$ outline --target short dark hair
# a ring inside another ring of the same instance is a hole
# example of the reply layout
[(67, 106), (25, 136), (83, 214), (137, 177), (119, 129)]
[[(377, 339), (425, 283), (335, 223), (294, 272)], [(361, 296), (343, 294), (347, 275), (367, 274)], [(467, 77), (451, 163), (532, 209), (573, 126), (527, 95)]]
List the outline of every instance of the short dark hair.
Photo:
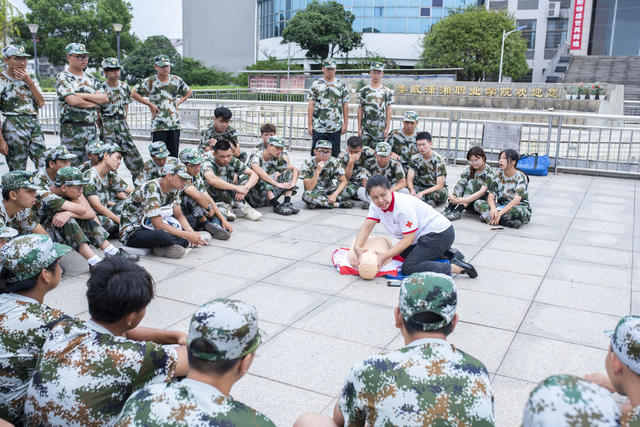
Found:
[(423, 313), (418, 313), (411, 317), (408, 321), (403, 319), (403, 323), (406, 330), (409, 335), (412, 335), (419, 332), (441, 333), (447, 336), (453, 331), (453, 322), (450, 322), (444, 326), (438, 329), (425, 331), (422, 327), (423, 324), (437, 323), (442, 322), (443, 318), (441, 315), (431, 312), (421, 312)]
[[(9, 283), (7, 281), (12, 279), (15, 275), (13, 272), (7, 269), (2, 269), (0, 272), (0, 293), (19, 292), (29, 291), (35, 287), (40, 276), (41, 272), (34, 276), (26, 279)], [(54, 272), (59, 260), (57, 258), (48, 266), (45, 269), (52, 273)]]
[(198, 340), (191, 343), (188, 348), (188, 357), (189, 367), (201, 373), (211, 375), (221, 376), (229, 372), (240, 362), (242, 358), (237, 358), (229, 360), (211, 361), (198, 358), (192, 353), (191, 349), (199, 352), (211, 354), (216, 354), (218, 350), (210, 343), (202, 340)]
[(367, 180), (366, 187), (367, 194), (369, 194), (372, 188), (375, 187), (381, 186), (387, 189), (390, 189), (390, 184), (389, 179), (382, 175), (373, 175), (372, 177)]
[(227, 139), (224, 139), (217, 141), (214, 147), (214, 152), (230, 150), (232, 148), (230, 143)]
[(4, 189), (3, 187), (2, 192), (2, 196), (5, 201), (9, 200), (10, 196), (10, 192), (15, 190)]
[(426, 140), (430, 142), (432, 141), (432, 137), (430, 133), (426, 131), (422, 131), (424, 132), (419, 132), (416, 136), (416, 141), (421, 140)]
[(229, 121), (232, 117), (232, 113), (230, 109), (226, 107), (220, 106), (221, 107), (217, 107), (214, 111), (214, 117), (217, 118), (221, 118), (225, 121)]
[(154, 296), (154, 282), (152, 276), (142, 267), (130, 259), (115, 256), (106, 258), (97, 264), (87, 283), (87, 296), (90, 316), (96, 320), (108, 323), (116, 322), (131, 313), (144, 309)]
[(347, 145), (352, 148), (358, 148), (363, 146), (363, 142), (361, 138), (357, 136), (350, 136), (347, 141)]
[(263, 124), (260, 128), (261, 135), (267, 133), (276, 133), (276, 128), (274, 124), (270, 123)]

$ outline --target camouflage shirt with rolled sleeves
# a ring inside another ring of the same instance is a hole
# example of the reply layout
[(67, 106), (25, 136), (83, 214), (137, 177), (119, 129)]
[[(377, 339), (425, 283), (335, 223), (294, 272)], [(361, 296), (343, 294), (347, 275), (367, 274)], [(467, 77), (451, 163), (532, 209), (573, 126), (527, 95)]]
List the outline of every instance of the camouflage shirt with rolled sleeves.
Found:
[(14, 228), (18, 233), (20, 235), (32, 233), (39, 223), (38, 219), (34, 211), (30, 208), (26, 208), (19, 211), (12, 217), (9, 216), (4, 205), (4, 201), (0, 201), (0, 224), (9, 227)]
[(106, 207), (109, 202), (115, 202), (119, 200), (115, 196), (126, 189), (127, 185), (118, 175), (115, 171), (109, 171), (102, 179), (94, 167), (84, 173), (84, 177), (89, 183), (85, 185), (83, 191), (85, 198), (93, 195), (97, 196), (101, 204)]
[(360, 105), (363, 109), (362, 128), (363, 134), (368, 135), (378, 141), (384, 141), (384, 132), (386, 125), (387, 107), (394, 103), (393, 91), (386, 86), (382, 86), (376, 89), (373, 88), (369, 85), (362, 87), (358, 92)]
[[(37, 116), (39, 108), (34, 99), (33, 94), (28, 84), (21, 80), (10, 77), (5, 70), (0, 75), (0, 111), (4, 116), (13, 115), (28, 115)], [(34, 74), (28, 73), (38, 90), (41, 91), (38, 80)]]
[(67, 426), (72, 425), (95, 426), (113, 425), (130, 394), (148, 384), (169, 381), (173, 376), (177, 363), (177, 351), (169, 346), (162, 346), (151, 342), (135, 341), (111, 334), (107, 329), (92, 321), (65, 320), (56, 325), (44, 345), (33, 376), (28, 388), (25, 404), (25, 420), (27, 425)]
[[(439, 153), (433, 152), (430, 160), (425, 160), (421, 154), (419, 153), (411, 157), (411, 159), (408, 165), (410, 169), (413, 169), (415, 173), (413, 184), (421, 188), (428, 188), (436, 185), (437, 178), (441, 176), (446, 177), (447, 173), (445, 160)], [(448, 188), (445, 180), (443, 189)]]
[(528, 194), (528, 184), (527, 179), (524, 173), (518, 170), (516, 172), (512, 177), (506, 177), (502, 169), (498, 169), (495, 173), (489, 189), (490, 193), (494, 194), (496, 205), (505, 206), (514, 199), (516, 195), (521, 197), (520, 206), (529, 207)]
[(158, 112), (153, 119), (152, 124), (152, 131), (176, 130), (180, 130), (180, 120), (178, 110), (176, 106), (177, 101), (188, 93), (190, 89), (188, 85), (179, 77), (175, 75), (170, 75), (167, 82), (162, 84), (156, 75), (147, 78), (134, 87), (139, 95), (148, 97), (149, 101), (158, 108)]
[(203, 175), (209, 172), (211, 172), (218, 177), (228, 183), (234, 183), (234, 179), (244, 174), (248, 166), (236, 157), (232, 157), (229, 164), (226, 166), (219, 166), (215, 161), (214, 156), (207, 156), (208, 160), (202, 164), (201, 171)]
[(230, 396), (226, 396), (213, 386), (191, 379), (187, 378), (180, 381), (176, 381), (166, 384), (157, 384), (149, 385), (133, 394), (126, 403), (115, 425), (119, 427), (131, 426), (160, 427), (174, 426), (179, 427), (206, 426), (243, 427), (247, 426), (271, 427), (276, 425), (265, 416), (244, 404), (235, 400)]
[(137, 187), (141, 186), (144, 182), (149, 181), (153, 179), (160, 178), (164, 176), (163, 171), (163, 166), (159, 166), (153, 159), (149, 159), (144, 162), (142, 172), (134, 182), (134, 185)]
[(265, 171), (267, 174), (271, 176), (277, 173), (281, 173), (285, 171), (288, 166), (288, 162), (286, 158), (284, 153), (280, 156), (276, 158), (273, 157), (268, 160), (264, 159), (262, 150), (257, 150), (252, 153), (249, 157), (248, 162), (248, 167), (251, 168), (255, 164)]
[(40, 223), (48, 232), (51, 231), (53, 217), (62, 209), (62, 207), (66, 200), (47, 189), (37, 194), (35, 205), (31, 208)]
[[(337, 158), (333, 157), (329, 157), (319, 175), (315, 189), (320, 190), (333, 190), (337, 188), (339, 184), (339, 178), (344, 175), (344, 170)], [(315, 157), (310, 157), (304, 161), (300, 169), (300, 179), (312, 179), (315, 173), (317, 166), (317, 162)]]
[(180, 192), (171, 189), (168, 193), (163, 193), (160, 184), (160, 177), (144, 183), (133, 191), (123, 204), (122, 211), (120, 217), (121, 222), (119, 232), (120, 240), (125, 243), (134, 232), (141, 228), (145, 218), (149, 218), (161, 215), (161, 209), (165, 206), (176, 206), (180, 205)]
[(131, 90), (127, 83), (120, 81), (118, 87), (114, 88), (108, 85), (106, 81), (99, 83), (98, 87), (103, 92), (107, 94), (109, 98), (109, 102), (98, 107), (102, 118), (106, 118), (117, 115), (122, 116), (126, 116), (126, 106), (132, 102)]
[(355, 365), (348, 375), (339, 400), (339, 407), (345, 418), (345, 425), (396, 426), (456, 425), (475, 426), (493, 426), (493, 395), (487, 370), (481, 362), (442, 339), (424, 337), (399, 350), (371, 357)]
[(402, 129), (391, 130), (386, 142), (390, 144), (392, 148), (392, 152), (396, 153), (400, 157), (400, 161), (403, 167), (407, 168), (412, 156), (419, 153), (416, 144), (416, 132), (411, 136), (406, 136), (402, 131)]
[(216, 141), (223, 139), (229, 140), (234, 142), (238, 145), (238, 138), (236, 130), (232, 126), (228, 126), (223, 132), (219, 132), (215, 130), (213, 122), (205, 129), (201, 132), (200, 139), (200, 143), (199, 147), (203, 149), (209, 145), (209, 139), (216, 139)]
[(48, 191), (48, 187), (55, 184), (53, 180), (49, 176), (46, 171), (44, 167), (38, 169), (35, 173), (34, 178), (34, 182), (38, 185), (44, 190)]
[(472, 178), (471, 172), (472, 173), (471, 166), (467, 167), (461, 174), (453, 192), (456, 196), (460, 197), (464, 196), (466, 191), (473, 191), (469, 194), (479, 191), (482, 186), (490, 187), (494, 177), (494, 170), (490, 165), (486, 164), (483, 170), (479, 174), (476, 170)]
[(391, 187), (392, 187), (399, 181), (407, 177), (400, 162), (391, 158), (384, 169), (379, 164), (376, 157), (374, 157), (367, 159), (364, 164), (364, 168), (367, 174), (367, 178), (378, 174), (384, 176), (389, 180)]
[[(362, 180), (367, 178), (369, 175), (365, 167), (365, 162), (371, 162), (372, 158), (374, 162), (376, 158), (375, 150), (370, 147), (364, 146), (361, 153), (360, 158), (354, 164), (352, 173), (349, 181), (357, 184), (362, 186)], [(346, 170), (349, 160), (349, 152), (341, 152), (338, 158), (342, 167)]]
[(48, 307), (31, 298), (12, 293), (0, 294), (0, 418), (10, 421), (15, 423), (22, 415), (27, 386), (32, 374), (44, 343), (48, 336), (52, 327), (61, 320), (69, 318), (62, 312)]
[(83, 76), (77, 76), (66, 70), (58, 74), (56, 84), (56, 91), (58, 96), (60, 107), (60, 123), (95, 123), (97, 119), (97, 108), (79, 108), (70, 106), (65, 100), (67, 96), (74, 95), (78, 93), (87, 93), (91, 94), (95, 93), (98, 88), (98, 83), (89, 75), (83, 72)]
[(315, 102), (312, 121), (313, 130), (320, 133), (331, 133), (341, 130), (343, 123), (343, 104), (350, 102), (348, 90), (345, 84), (342, 80), (336, 79), (330, 84), (321, 78), (313, 82), (308, 95), (309, 100)]

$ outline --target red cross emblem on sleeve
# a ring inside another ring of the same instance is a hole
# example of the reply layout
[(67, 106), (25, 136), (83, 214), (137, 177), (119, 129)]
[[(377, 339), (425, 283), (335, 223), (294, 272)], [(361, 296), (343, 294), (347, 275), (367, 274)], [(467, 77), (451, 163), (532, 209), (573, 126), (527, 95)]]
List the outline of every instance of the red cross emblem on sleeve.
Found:
[(412, 227), (412, 225), (413, 225), (411, 221), (407, 221), (406, 226), (408, 228)]

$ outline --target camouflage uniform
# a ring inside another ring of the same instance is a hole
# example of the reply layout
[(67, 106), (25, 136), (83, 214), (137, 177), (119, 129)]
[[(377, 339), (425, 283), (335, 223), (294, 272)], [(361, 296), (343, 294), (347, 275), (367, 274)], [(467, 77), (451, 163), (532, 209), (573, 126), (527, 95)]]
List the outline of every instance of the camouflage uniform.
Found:
[[(15, 229), (20, 235), (32, 233), (35, 228), (38, 224), (37, 218), (34, 212), (29, 207), (18, 211), (13, 217), (9, 217), (4, 204), (4, 201), (0, 201), (0, 224)], [(17, 190), (21, 188), (26, 188), (40, 191), (40, 187), (34, 182), (34, 173), (18, 170), (7, 173), (2, 176), (2, 188), (6, 190)]]
[(406, 178), (405, 173), (399, 161), (390, 158), (385, 168), (381, 168), (375, 156), (367, 159), (364, 163), (364, 168), (366, 171), (367, 178), (378, 174), (384, 176), (389, 180), (391, 187), (392, 187), (399, 181)]
[(399, 160), (406, 172), (409, 166), (409, 162), (414, 155), (419, 154), (416, 143), (416, 139), (417, 131), (411, 136), (405, 136), (401, 129), (391, 130), (386, 142), (390, 144), (392, 148), (392, 152), (396, 153), (399, 157)]
[[(204, 217), (208, 217), (208, 210), (199, 205), (199, 203), (182, 191), (181, 194), (181, 206), (183, 213), (186, 217), (193, 217), (197, 219)], [(180, 151), (180, 160), (186, 165), (187, 163), (196, 164), (202, 164), (204, 161), (204, 157), (201, 151), (192, 148), (188, 148)], [(201, 170), (199, 174), (195, 176), (191, 176), (191, 184), (199, 193), (208, 194), (206, 181), (205, 181)]]
[(212, 139), (220, 140), (223, 139), (232, 141), (238, 146), (238, 138), (236, 130), (232, 126), (228, 126), (223, 132), (219, 132), (215, 130), (213, 122), (205, 129), (201, 132), (199, 149), (203, 150), (209, 146), (209, 140)]
[(374, 148), (377, 143), (384, 140), (384, 130), (386, 126), (386, 110), (388, 106), (394, 103), (393, 95), (393, 91), (385, 86), (374, 89), (369, 85), (360, 89), (358, 93), (360, 105), (363, 109), (363, 115), (361, 125), (362, 135), (362, 139), (365, 145), (369, 147)]
[[(28, 384), (45, 341), (51, 329), (58, 322), (69, 317), (62, 312), (52, 309), (31, 298), (14, 293), (2, 293), (0, 297), (0, 369), (0, 417), (19, 426), (23, 413), (24, 401)], [(36, 234), (21, 236), (6, 244), (0, 251), (3, 267), (15, 275), (10, 281), (18, 281), (31, 278), (70, 250), (66, 245), (54, 244), (48, 236)]]
[[(207, 173), (211, 172), (218, 177), (228, 183), (236, 185), (243, 185), (248, 181), (249, 176), (243, 172), (249, 167), (238, 158), (232, 157), (228, 166), (219, 166), (211, 155), (207, 155), (207, 160), (202, 165), (201, 172), (203, 176)], [(225, 190), (216, 188), (210, 185), (206, 185), (210, 195), (216, 202), (220, 201), (235, 208), (239, 203), (235, 200), (235, 192), (231, 190)]]
[[(223, 394), (213, 386), (188, 378), (177, 383), (149, 385), (131, 396), (125, 405), (115, 425), (122, 426), (257, 426), (266, 427), (274, 425), (267, 417), (228, 396)], [(188, 347), (195, 341), (207, 340), (217, 348), (218, 352), (214, 354), (190, 350), (191, 356), (206, 361), (233, 360), (254, 352), (260, 343), (261, 338), (258, 330), (257, 313), (255, 307), (241, 301), (225, 299), (216, 299), (200, 307), (192, 316), (188, 338)]]
[(141, 228), (145, 219), (160, 215), (161, 208), (165, 206), (175, 206), (180, 205), (180, 199), (179, 192), (172, 190), (167, 193), (163, 193), (160, 187), (160, 177), (146, 182), (135, 189), (127, 199), (123, 205), (120, 217), (121, 221), (119, 232), (120, 240), (125, 244), (131, 235), (136, 231)]
[[(371, 357), (355, 365), (347, 377), (339, 402), (339, 407), (345, 418), (345, 425), (372, 425), (416, 426), (439, 425), (493, 426), (493, 398), (487, 370), (481, 362), (440, 338), (423, 338), (414, 341), (397, 351)], [(399, 310), (406, 323), (416, 314), (429, 311), (442, 315), (443, 321), (436, 323), (421, 324), (425, 332), (444, 327), (454, 319), (457, 302), (457, 293), (452, 279), (442, 274), (428, 272), (413, 274), (402, 282), (399, 299)]]
[(159, 111), (153, 119), (152, 124), (152, 132), (170, 130), (180, 130), (180, 119), (176, 103), (177, 99), (186, 95), (189, 91), (189, 87), (179, 76), (173, 75), (169, 75), (169, 79), (167, 83), (161, 83), (155, 74), (145, 79), (135, 87), (136, 92), (143, 97), (148, 97), (149, 101), (157, 107)]
[(139, 342), (113, 335), (105, 328), (92, 321), (83, 322), (74, 320), (65, 320), (54, 327), (42, 350), (42, 356), (38, 361), (32, 380), (29, 384), (25, 406), (25, 421), (31, 425), (41, 425), (64, 426), (73, 425), (100, 426), (113, 424), (128, 397), (136, 390), (149, 383), (168, 381), (173, 375), (177, 362), (177, 351), (170, 346), (165, 347), (149, 342)]
[(628, 427), (640, 427), (640, 406), (636, 406), (633, 410), (629, 416), (627, 423)]
[(445, 176), (444, 188), (430, 193), (422, 197), (422, 200), (426, 202), (432, 200), (438, 205), (446, 201), (448, 197), (448, 187), (446, 181), (447, 170), (444, 158), (438, 153), (432, 151), (432, 156), (427, 162), (420, 153), (413, 156), (408, 164), (409, 168), (414, 170), (415, 174), (413, 181), (414, 189), (416, 193), (436, 185), (437, 178), (441, 176)]
[(89, 75), (85, 73), (81, 76), (77, 76), (66, 70), (58, 74), (56, 84), (56, 89), (59, 100), (60, 108), (60, 138), (61, 144), (67, 147), (71, 153), (75, 154), (76, 158), (72, 160), (72, 165), (78, 165), (87, 159), (85, 151), (85, 147), (86, 143), (97, 138), (97, 130), (96, 126), (97, 116), (97, 108), (78, 108), (70, 106), (65, 100), (66, 97), (78, 93), (95, 93), (98, 89), (98, 83)]
[[(321, 171), (314, 189), (302, 192), (302, 200), (310, 207), (318, 207), (333, 208), (334, 206), (328, 202), (328, 197), (336, 190), (339, 185), (339, 180), (340, 176), (344, 176), (344, 170), (337, 158), (330, 157), (326, 160), (324, 168)], [(314, 176), (317, 165), (317, 160), (314, 156), (305, 160), (300, 170), (300, 179), (310, 179)], [(336, 198), (336, 202), (340, 203), (348, 201), (352, 196), (343, 190)]]
[(34, 180), (39, 187), (39, 191), (44, 189), (48, 190), (48, 186), (55, 185), (55, 181), (50, 178), (46, 171), (46, 168), (42, 167), (35, 172)]
[(342, 80), (336, 79), (331, 83), (328, 83), (322, 78), (313, 82), (308, 95), (309, 100), (315, 102), (312, 121), (314, 131), (320, 133), (331, 133), (340, 131), (343, 125), (343, 104), (349, 102), (349, 94), (346, 85)]
[[(125, 199), (118, 199), (117, 194), (126, 190), (127, 184), (118, 175), (116, 171), (111, 171), (102, 179), (94, 167), (85, 172), (84, 177), (88, 184), (84, 186), (83, 194), (86, 197), (93, 195), (97, 196), (103, 206), (107, 207), (115, 214), (120, 216)], [(111, 235), (117, 234), (120, 226), (108, 217), (98, 214), (97, 215), (102, 227)], [(115, 202), (114, 206), (108, 206), (108, 202)]]
[(143, 183), (163, 176), (162, 169), (163, 171), (163, 167), (155, 163), (153, 159), (149, 159), (144, 163), (142, 172), (134, 182), (135, 186), (138, 187), (142, 185)]
[(620, 425), (620, 411), (610, 392), (602, 387), (577, 377), (569, 375), (555, 375), (545, 379), (532, 391), (524, 410), (522, 427), (547, 426), (568, 427), (573, 426), (606, 427)]
[[(488, 191), (495, 195), (495, 207), (507, 205), (517, 195), (521, 197), (520, 203), (509, 210), (503, 217), (506, 221), (515, 219), (528, 224), (532, 212), (529, 204), (527, 187), (528, 187), (527, 179), (524, 173), (517, 171), (515, 175), (509, 178), (505, 176), (503, 170), (499, 169), (495, 173)], [(481, 215), (485, 222), (489, 222), (490, 214), (490, 205), (484, 200), (476, 200), (474, 204), (474, 209)]]
[[(9, 170), (26, 170), (27, 160), (29, 156), (37, 168), (44, 166), (43, 156), (46, 149), (42, 132), (38, 122), (38, 108), (28, 84), (21, 80), (10, 77), (6, 71), (0, 74), (0, 110), (4, 116), (4, 120), (2, 124), (2, 134), (9, 146), (9, 153), (6, 157)], [(30, 56), (24, 52), (24, 46), (9, 45), (3, 51), (4, 57), (17, 56)], [(38, 91), (42, 92), (35, 74), (28, 73)]]
[[(468, 196), (477, 192), (484, 186), (490, 187), (494, 177), (494, 171), (492, 167), (486, 164), (482, 172), (473, 174), (475, 175), (471, 179), (471, 165), (462, 172), (458, 181), (453, 190), (454, 195), (460, 198)], [(485, 195), (480, 198), (485, 201), (487, 197), (487, 192)]]
[[(618, 323), (615, 330), (605, 332), (610, 338), (611, 349), (619, 360), (636, 375), (640, 375), (640, 316), (624, 316)], [(627, 415), (623, 421), (622, 426), (627, 425), (630, 427), (640, 427), (640, 406), (636, 406), (631, 413)]]
[(124, 82), (120, 81), (118, 88), (111, 88), (106, 81), (99, 84), (99, 89), (109, 95), (109, 102), (100, 106), (99, 108), (102, 125), (101, 128), (101, 136), (102, 140), (116, 144), (122, 149), (124, 163), (131, 173), (134, 181), (141, 172), (143, 167), (143, 160), (131, 136), (126, 119), (126, 112), (125, 107), (132, 102), (130, 87)]
[(46, 170), (46, 166), (49, 161), (64, 160), (72, 160), (77, 157), (69, 151), (66, 146), (59, 145), (51, 148), (44, 153), (45, 165), (36, 171), (34, 177), (34, 182), (43, 190), (48, 191), (48, 186), (55, 185), (55, 181), (50, 178)]
[[(370, 160), (368, 159), (375, 159), (375, 151), (371, 148), (367, 146), (364, 146), (358, 161), (354, 164), (352, 174), (343, 193), (349, 194), (350, 199), (356, 195), (358, 188), (363, 186), (363, 180), (368, 178), (369, 174), (365, 168), (365, 162)], [(349, 152), (342, 152), (338, 158), (343, 169), (346, 169), (349, 159)]]
[[(255, 163), (278, 183), (287, 183), (291, 181), (292, 177), (292, 171), (288, 168), (288, 162), (285, 157), (287, 155), (283, 152), (281, 156), (277, 158), (272, 158), (265, 162), (262, 150), (257, 150), (249, 156), (248, 165), (250, 169)], [(259, 179), (255, 186), (251, 188), (247, 198), (251, 206), (258, 207), (267, 206), (268, 202), (266, 195), (268, 191), (272, 191), (276, 200), (284, 193), (288, 191), (292, 191), (292, 195), (297, 194), (297, 186), (288, 190), (284, 189), (276, 188), (261, 179)], [(280, 174), (276, 177), (277, 172)]]

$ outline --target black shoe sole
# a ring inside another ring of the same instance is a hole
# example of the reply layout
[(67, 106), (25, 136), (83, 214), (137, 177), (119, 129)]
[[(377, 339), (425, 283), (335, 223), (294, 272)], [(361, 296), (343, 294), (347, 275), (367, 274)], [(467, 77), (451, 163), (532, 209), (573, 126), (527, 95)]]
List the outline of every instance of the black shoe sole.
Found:
[(462, 273), (467, 275), (471, 278), (475, 278), (479, 275), (478, 274), (476, 270), (472, 265), (454, 257), (451, 261), (451, 263), (458, 266), (462, 268)]

